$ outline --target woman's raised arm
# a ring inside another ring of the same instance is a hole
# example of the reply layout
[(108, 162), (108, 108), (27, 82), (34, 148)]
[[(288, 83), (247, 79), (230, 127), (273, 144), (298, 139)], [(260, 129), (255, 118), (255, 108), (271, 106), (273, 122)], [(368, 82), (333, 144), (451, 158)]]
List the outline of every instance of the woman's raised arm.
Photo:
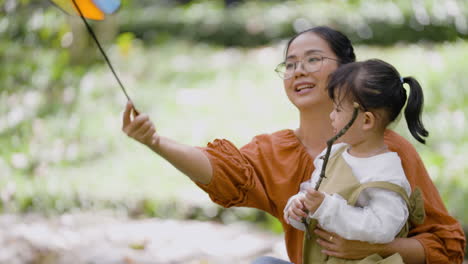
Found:
[(212, 168), (209, 159), (201, 150), (194, 147), (182, 144), (168, 138), (160, 136), (156, 131), (154, 124), (146, 114), (134, 115), (133, 104), (129, 101), (126, 106), (123, 116), (123, 124), (122, 129), (128, 136), (145, 145), (172, 164), (176, 168), (193, 180), (200, 183), (207, 184), (211, 181), (212, 175)]

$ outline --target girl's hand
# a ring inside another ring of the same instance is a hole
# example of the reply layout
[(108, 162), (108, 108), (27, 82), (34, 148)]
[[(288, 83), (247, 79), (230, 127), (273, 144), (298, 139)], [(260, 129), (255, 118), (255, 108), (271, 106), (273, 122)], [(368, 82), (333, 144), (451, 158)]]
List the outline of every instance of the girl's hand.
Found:
[(138, 114), (135, 110), (133, 105), (131, 101), (128, 101), (123, 115), (123, 122), (122, 131), (130, 137), (149, 147), (157, 145), (159, 142), (159, 136), (156, 132), (155, 126), (146, 114)]
[(323, 201), (325, 197), (325, 196), (322, 192), (314, 190), (313, 188), (306, 189), (306, 193), (305, 198), (303, 202), (306, 208), (310, 214), (313, 214), (319, 207)]
[(286, 223), (290, 224), (289, 219), (290, 218), (291, 218), (299, 222), (301, 222), (302, 218), (307, 217), (307, 213), (303, 203), (304, 196), (300, 195), (299, 195), (294, 198), (284, 216)]

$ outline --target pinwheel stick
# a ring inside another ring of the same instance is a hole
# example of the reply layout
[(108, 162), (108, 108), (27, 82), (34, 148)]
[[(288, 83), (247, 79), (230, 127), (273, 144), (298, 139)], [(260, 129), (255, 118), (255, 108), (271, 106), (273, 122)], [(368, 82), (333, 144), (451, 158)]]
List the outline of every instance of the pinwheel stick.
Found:
[[(119, 85), (121, 89), (126, 97), (128, 101), (132, 101), (129, 96), (123, 84), (117, 74), (110, 60), (101, 45), (96, 35), (91, 27), (86, 20), (80, 8), (76, 2), (75, 0), (72, 0), (73, 3), (78, 12), (88, 31), (97, 45), (107, 64), (111, 70)], [(135, 113), (138, 115), (140, 113), (134, 108)]]
[(329, 160), (330, 155), (332, 146), (336, 140), (345, 134), (352, 125), (356, 119), (358, 114), (359, 108), (360, 107), (358, 103), (354, 101), (353, 106), (354, 108), (352, 116), (349, 122), (334, 136), (327, 141), (327, 150), (325, 155), (323, 159), (323, 163), (319, 179), (314, 188), (317, 192), (322, 182), (323, 178), (326, 178), (325, 173), (327, 164)]
[[(356, 119), (358, 114), (360, 105), (356, 102), (354, 102), (353, 105), (354, 108), (352, 116), (349, 122), (334, 136), (327, 141), (327, 148), (325, 156), (323, 158), (323, 163), (319, 179), (316, 184), (314, 188), (317, 192), (324, 178), (326, 178), (325, 174), (326, 168), (330, 155), (332, 146), (336, 140), (345, 134), (352, 125)], [(307, 218), (303, 216), (302, 221), (302, 222), (305, 226), (307, 240), (311, 238), (310, 232), (308, 226)], [(308, 211), (305, 212), (308, 214)]]

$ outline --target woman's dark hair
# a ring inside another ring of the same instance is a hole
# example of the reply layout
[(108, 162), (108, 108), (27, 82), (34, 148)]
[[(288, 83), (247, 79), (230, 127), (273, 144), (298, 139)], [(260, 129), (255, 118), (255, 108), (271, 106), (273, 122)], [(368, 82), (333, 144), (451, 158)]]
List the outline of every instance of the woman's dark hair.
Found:
[(329, 27), (325, 26), (317, 26), (319, 27), (314, 27), (299, 33), (290, 39), (286, 45), (285, 56), (286, 58), (291, 43), (299, 36), (305, 33), (315, 33), (328, 43), (330, 47), (337, 57), (340, 65), (349, 63), (354, 62), (356, 58), (352, 44), (348, 37), (342, 33)]
[(421, 120), (421, 116), (424, 100), (422, 88), (416, 79), (409, 77), (402, 78), (396, 69), (391, 65), (381, 60), (375, 59), (347, 64), (340, 67), (329, 76), (328, 91), (329, 96), (338, 106), (344, 100), (349, 100), (357, 102), (366, 111), (374, 109), (383, 109), (387, 112), (388, 124), (396, 119), (405, 104), (407, 97), (403, 84), (407, 83), (410, 88), (409, 96), (406, 108), (404, 113), (408, 127), (413, 137), (423, 144), (425, 143), (424, 137), (428, 137), (428, 132), (425, 128)]

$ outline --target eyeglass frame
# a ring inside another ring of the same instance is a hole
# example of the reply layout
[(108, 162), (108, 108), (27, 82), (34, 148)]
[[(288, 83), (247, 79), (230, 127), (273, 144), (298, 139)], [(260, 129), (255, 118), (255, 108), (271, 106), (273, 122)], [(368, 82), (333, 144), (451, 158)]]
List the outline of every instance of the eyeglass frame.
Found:
[[(291, 78), (294, 76), (294, 72), (297, 70), (297, 66), (300, 61), (302, 66), (304, 70), (306, 70), (304, 66), (304, 60), (309, 57), (311, 55), (303, 57), (301, 60), (294, 61), (294, 69), (290, 77), (286, 78), (282, 77), (281, 74), (285, 75), (285, 72), (281, 72), (278, 68), (282, 65), (286, 65), (286, 61), (284, 61), (280, 63), (275, 67), (274, 71), (278, 74), (281, 79), (286, 80)], [(321, 63), (319, 68), (317, 70), (313, 71), (306, 71), (310, 73), (320, 71), (323, 64), (324, 59), (328, 59), (333, 60), (338, 62), (341, 60), (337, 59), (328, 57), (321, 55), (315, 55), (321, 57), (320, 62)]]

